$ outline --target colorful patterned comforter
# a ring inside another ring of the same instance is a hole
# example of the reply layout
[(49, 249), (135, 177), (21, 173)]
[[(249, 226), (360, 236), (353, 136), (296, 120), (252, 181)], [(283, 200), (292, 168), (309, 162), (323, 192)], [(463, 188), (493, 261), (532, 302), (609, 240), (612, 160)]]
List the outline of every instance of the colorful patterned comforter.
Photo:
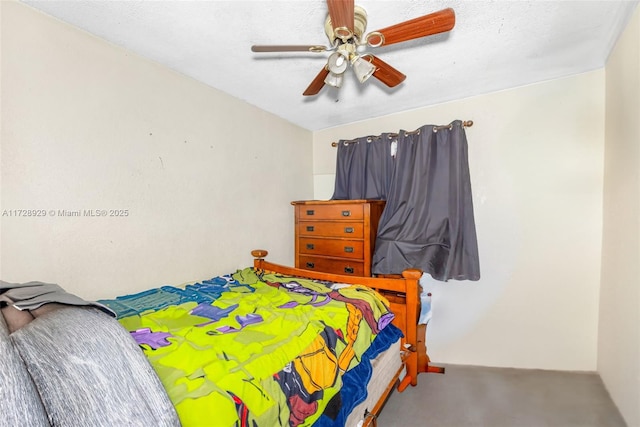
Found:
[(388, 301), (367, 287), (291, 278), (247, 268), (238, 272), (180, 288), (168, 286), (101, 302), (116, 311), (119, 321), (139, 343), (164, 385), (184, 426), (311, 426), (321, 415), (330, 402), (335, 407), (344, 374), (357, 365), (377, 334), (393, 320)]

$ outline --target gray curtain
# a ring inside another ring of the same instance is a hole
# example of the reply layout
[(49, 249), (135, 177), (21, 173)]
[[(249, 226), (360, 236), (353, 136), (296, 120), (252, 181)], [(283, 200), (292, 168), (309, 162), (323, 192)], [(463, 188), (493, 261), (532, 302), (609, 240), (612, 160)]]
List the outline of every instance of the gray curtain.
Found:
[[(358, 139), (357, 143), (346, 145), (341, 141), (338, 153), (334, 199), (383, 199), (387, 202), (380, 221), (371, 271), (375, 274), (398, 274), (407, 268), (419, 268), (428, 273), (436, 280), (476, 280), (480, 279), (478, 252), (472, 201), (466, 135), (461, 121), (455, 121), (445, 129), (426, 124), (416, 132), (400, 132), (395, 144), (387, 133), (378, 138)], [(395, 158), (392, 154), (392, 145), (397, 145)]]
[(348, 141), (341, 140), (338, 146), (335, 189), (332, 199), (337, 200), (358, 200), (362, 199), (375, 200), (386, 200), (393, 174), (394, 160), (390, 154), (392, 143), (396, 139), (385, 133), (379, 136), (367, 136)]

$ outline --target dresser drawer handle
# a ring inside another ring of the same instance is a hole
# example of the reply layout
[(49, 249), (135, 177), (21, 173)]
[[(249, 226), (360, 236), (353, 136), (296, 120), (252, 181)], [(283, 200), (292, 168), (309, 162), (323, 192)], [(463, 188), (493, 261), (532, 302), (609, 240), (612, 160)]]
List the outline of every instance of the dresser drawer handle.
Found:
[(306, 248), (309, 250), (314, 250), (314, 244), (306, 244)]
[(311, 269), (315, 268), (315, 264), (311, 262), (306, 262), (306, 267)]
[(354, 248), (352, 247), (347, 246), (345, 247), (344, 248), (344, 252), (348, 253), (352, 253), (354, 252)]
[(345, 227), (344, 230), (344, 232), (348, 234), (353, 233), (354, 233), (354, 228), (352, 227)]
[(311, 216), (312, 216), (316, 213), (315, 212), (314, 210), (307, 210), (306, 213), (306, 215)]
[(307, 226), (306, 229), (306, 231), (311, 232), (315, 231), (314, 230), (314, 226)]
[(349, 210), (344, 210), (346, 211), (342, 211), (342, 215), (343, 217), (347, 217), (351, 216), (351, 211)]
[(345, 273), (349, 274), (353, 274), (354, 272), (354, 268), (350, 267), (345, 267), (344, 270)]

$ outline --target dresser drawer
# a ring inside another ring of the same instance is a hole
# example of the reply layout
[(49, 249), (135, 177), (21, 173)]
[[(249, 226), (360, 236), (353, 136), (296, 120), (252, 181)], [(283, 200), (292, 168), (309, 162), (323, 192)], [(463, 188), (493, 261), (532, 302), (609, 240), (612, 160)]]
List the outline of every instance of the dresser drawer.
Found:
[(299, 215), (298, 219), (301, 221), (312, 220), (351, 220), (356, 221), (364, 219), (364, 209), (362, 204), (331, 204), (329, 205), (300, 205), (296, 207), (299, 209)]
[(362, 260), (364, 256), (363, 245), (365, 244), (361, 241), (337, 239), (309, 238), (303, 237), (299, 237), (299, 254), (319, 255), (337, 257), (350, 258)]
[(298, 268), (335, 274), (360, 276), (364, 276), (364, 267), (363, 262), (347, 260), (340, 260), (318, 257), (301, 255), (298, 257), (299, 263)]
[(297, 232), (299, 236), (313, 236), (332, 237), (356, 239), (362, 239), (364, 236), (364, 226), (363, 222), (327, 222), (305, 221), (297, 224)]
[(335, 274), (366, 276), (371, 276), (371, 262), (378, 225), (385, 203), (380, 200), (302, 200), (291, 202), (295, 209), (295, 251), (296, 267)]

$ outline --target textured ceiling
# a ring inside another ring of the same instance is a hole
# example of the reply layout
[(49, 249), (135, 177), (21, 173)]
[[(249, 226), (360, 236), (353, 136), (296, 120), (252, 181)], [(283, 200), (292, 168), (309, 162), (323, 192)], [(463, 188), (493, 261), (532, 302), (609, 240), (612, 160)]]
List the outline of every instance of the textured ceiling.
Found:
[(602, 68), (614, 44), (639, 1), (559, 1), (452, 0), (448, 1), (356, 1), (367, 10), (368, 24), (365, 33), (448, 7), (454, 8), (457, 23), (451, 32), (375, 49), (368, 50), (406, 75), (408, 79), (392, 90), (373, 78), (361, 85), (349, 70), (341, 90), (325, 86), (316, 97), (303, 97), (302, 92), (323, 67), (329, 54), (296, 53), (262, 54), (250, 52), (252, 44), (329, 44), (323, 28), (327, 10), (325, 1), (93, 1), (24, 0), (30, 5), (99, 37), (200, 81), (310, 130), (317, 130), (430, 105)]

